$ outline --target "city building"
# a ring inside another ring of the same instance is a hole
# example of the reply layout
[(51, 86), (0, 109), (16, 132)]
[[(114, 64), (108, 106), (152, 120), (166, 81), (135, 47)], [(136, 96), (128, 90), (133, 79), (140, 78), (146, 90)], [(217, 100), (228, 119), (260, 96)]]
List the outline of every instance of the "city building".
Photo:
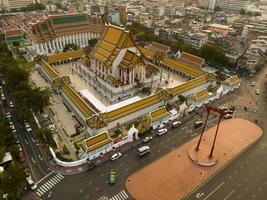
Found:
[(80, 47), (85, 47), (90, 39), (99, 38), (103, 30), (104, 25), (100, 17), (94, 16), (90, 16), (86, 14), (72, 14), (68, 15), (58, 15), (50, 16), (44, 20), (36, 23), (32, 25), (31, 31), (32, 37), (32, 46), (38, 55), (49, 54), (63, 51), (63, 49), (67, 43), (68, 44), (72, 43)]
[(194, 48), (196, 49), (200, 49), (203, 46), (208, 42), (208, 35), (204, 33), (183, 33), (182, 36), (183, 41), (185, 44), (189, 44), (190, 45)]
[(127, 6), (125, 5), (120, 5), (119, 7), (119, 11), (120, 23), (122, 24), (126, 24), (127, 22)]
[(209, 24), (207, 28), (209, 30), (213, 33), (218, 34), (223, 36), (227, 36), (229, 32), (230, 31), (229, 26), (220, 24)]
[(216, 0), (200, 0), (199, 3), (200, 6), (211, 10), (214, 10), (216, 4)]
[(7, 44), (10, 45), (14, 42), (16, 42), (14, 41), (21, 43), (19, 44), (23, 44), (25, 43), (25, 39), (23, 38), (23, 34), (21, 30), (19, 29), (12, 29), (10, 30), (4, 30), (3, 33)]
[(37, 1), (35, 0), (2, 0), (0, 4), (1, 4), (0, 8), (5, 9), (16, 9), (26, 7), (30, 5), (35, 3)]
[(204, 66), (205, 62), (205, 59), (202, 58), (185, 52), (181, 52), (183, 53), (178, 57), (178, 60), (182, 63), (184, 63), (192, 67), (194, 67), (200, 69)]
[(214, 10), (215, 7), (218, 7), (225, 11), (230, 11), (237, 12), (243, 9), (246, 10), (247, 10), (247, 8), (250, 3), (250, 1), (248, 0), (201, 0), (200, 2), (200, 6), (203, 7), (207, 8), (211, 10)]
[(157, 55), (162, 56), (167, 56), (171, 51), (170, 47), (167, 46), (156, 42), (153, 42), (149, 44), (143, 47), (147, 49), (148, 49), (156, 53)]

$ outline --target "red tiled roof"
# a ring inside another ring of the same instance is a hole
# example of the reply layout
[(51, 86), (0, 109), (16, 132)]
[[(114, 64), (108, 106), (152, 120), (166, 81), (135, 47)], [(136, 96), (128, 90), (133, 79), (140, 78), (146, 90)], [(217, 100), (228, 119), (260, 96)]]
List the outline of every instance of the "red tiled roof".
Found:
[(6, 36), (15, 36), (23, 34), (21, 33), (23, 32), (19, 29), (13, 29), (11, 30), (5, 30), (4, 33)]
[(205, 60), (203, 58), (196, 56), (193, 55), (185, 52), (183, 52), (179, 58), (179, 61), (186, 63), (194, 67), (200, 68), (203, 65)]
[(167, 52), (171, 49), (167, 46), (156, 42), (152, 42), (151, 44), (145, 46), (145, 48), (149, 49), (155, 52), (167, 54)]

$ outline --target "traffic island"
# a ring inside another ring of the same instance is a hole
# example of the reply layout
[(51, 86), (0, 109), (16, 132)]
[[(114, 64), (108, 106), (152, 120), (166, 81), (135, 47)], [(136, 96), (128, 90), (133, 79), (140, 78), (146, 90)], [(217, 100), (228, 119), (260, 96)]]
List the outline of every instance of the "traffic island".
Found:
[[(214, 165), (215, 165), (218, 160), (218, 155), (217, 157), (216, 151), (212, 156), (212, 157), (209, 156), (210, 152), (210, 146), (206, 144), (202, 144), (201, 149), (197, 150), (196, 151), (196, 146), (194, 145), (189, 149), (188, 153), (190, 158), (195, 164), (206, 167), (210, 167)], [(203, 140), (205, 141), (205, 136)]]
[[(153, 163), (131, 175), (126, 182), (126, 187), (128, 191), (133, 197), (134, 199), (143, 200), (163, 200), (161, 199), (175, 200), (183, 198), (196, 188), (202, 183), (232, 161), (235, 158), (247, 149), (259, 139), (263, 133), (262, 129), (255, 124), (247, 120), (241, 119), (231, 119), (229, 120), (225, 120), (221, 123), (214, 151), (214, 155), (216, 155), (216, 164), (209, 167), (198, 165), (193, 162), (188, 154), (197, 143), (199, 137), (194, 138)], [(203, 142), (198, 149), (208, 148), (213, 140), (216, 126), (207, 130), (203, 135)], [(152, 150), (151, 153), (155, 153)]]

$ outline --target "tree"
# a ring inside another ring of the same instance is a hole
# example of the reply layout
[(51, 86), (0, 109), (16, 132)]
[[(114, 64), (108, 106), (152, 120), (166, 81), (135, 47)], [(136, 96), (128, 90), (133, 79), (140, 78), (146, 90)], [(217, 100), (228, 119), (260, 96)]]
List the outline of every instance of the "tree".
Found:
[(252, 16), (254, 14), (250, 11), (249, 10), (246, 14), (249, 16)]
[(55, 148), (57, 147), (57, 145), (53, 137), (53, 133), (49, 128), (45, 127), (42, 128), (37, 131), (37, 136), (39, 140), (43, 143), (45, 143), (49, 145), (50, 147)]
[(261, 16), (261, 13), (259, 12), (254, 12), (254, 14), (252, 15), (257, 16)]
[(245, 15), (246, 13), (244, 9), (241, 9), (239, 12), (240, 15)]
[(69, 43), (65, 45), (63, 49), (63, 52), (71, 51), (79, 49), (77, 48), (79, 47), (75, 44), (73, 43)]
[(229, 65), (229, 62), (223, 51), (219, 47), (212, 45), (204, 45), (200, 50), (200, 56), (205, 59), (206, 59), (207, 63), (213, 66), (214, 67), (223, 67)]
[(17, 66), (13, 66), (11, 67), (10, 65), (10, 68), (8, 68), (6, 76), (7, 80), (9, 86), (13, 89), (22, 82), (24, 82), (29, 80), (29, 73), (25, 70), (24, 69)]
[(4, 157), (6, 150), (5, 152), (5, 147), (4, 146), (0, 146), (0, 163), (3, 159)]
[(90, 47), (94, 47), (96, 44), (98, 40), (99, 39), (94, 38), (92, 40), (91, 38), (88, 42), (88, 44)]
[(0, 177), (0, 192), (1, 198), (3, 194), (8, 194), (8, 198), (9, 200), (13, 200), (20, 199), (22, 191), (23, 185), (25, 181), (26, 176), (23, 169), (21, 165), (14, 163), (16, 164), (11, 165), (8, 169), (3, 172)]
[(217, 6), (214, 8), (215, 13), (216, 12), (218, 12), (222, 11), (221, 7)]
[(186, 97), (182, 95), (178, 95), (178, 98), (181, 103), (185, 102), (187, 99)]
[(20, 46), (20, 42), (16, 41), (13, 41), (12, 44), (15, 48), (16, 47)]

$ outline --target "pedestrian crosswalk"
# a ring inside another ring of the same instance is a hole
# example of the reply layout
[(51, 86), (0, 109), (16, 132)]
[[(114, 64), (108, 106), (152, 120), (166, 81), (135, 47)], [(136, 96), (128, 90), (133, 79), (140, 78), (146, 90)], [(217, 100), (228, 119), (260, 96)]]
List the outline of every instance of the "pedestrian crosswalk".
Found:
[(40, 197), (50, 190), (53, 187), (61, 181), (64, 177), (64, 176), (58, 173), (59, 174), (57, 174), (44, 183), (39, 187), (38, 188), (36, 191), (36, 194)]
[(125, 190), (121, 190), (121, 191), (109, 199), (110, 200), (124, 200), (129, 198), (129, 197)]

